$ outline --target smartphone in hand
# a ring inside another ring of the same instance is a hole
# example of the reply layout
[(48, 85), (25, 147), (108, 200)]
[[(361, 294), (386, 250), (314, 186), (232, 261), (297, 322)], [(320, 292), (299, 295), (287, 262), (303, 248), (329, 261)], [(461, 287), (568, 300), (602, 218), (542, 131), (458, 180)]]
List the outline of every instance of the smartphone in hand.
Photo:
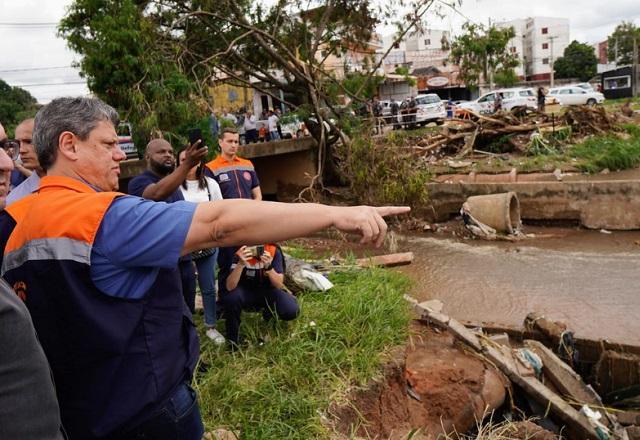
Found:
[(202, 132), (200, 128), (193, 128), (188, 130), (187, 135), (188, 133), (189, 145), (193, 145), (199, 140), (201, 141), (199, 147), (199, 148), (203, 148), (205, 146), (204, 143), (202, 136)]

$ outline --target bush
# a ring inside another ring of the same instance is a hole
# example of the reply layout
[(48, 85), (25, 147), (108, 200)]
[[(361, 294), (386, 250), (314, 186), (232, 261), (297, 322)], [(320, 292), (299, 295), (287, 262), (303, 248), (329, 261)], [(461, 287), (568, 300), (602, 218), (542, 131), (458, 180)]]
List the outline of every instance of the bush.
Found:
[(634, 168), (640, 164), (640, 127), (630, 124), (623, 126), (623, 127), (630, 137), (626, 139), (612, 134), (604, 136), (599, 136), (590, 138), (579, 144), (571, 148), (569, 152), (571, 156), (582, 160), (578, 165), (579, 168), (590, 173), (595, 173), (607, 169), (613, 171)]
[(368, 135), (355, 135), (350, 146), (341, 146), (339, 153), (341, 157), (341, 170), (350, 184), (351, 193), (359, 203), (378, 205), (392, 204), (424, 205), (428, 200), (428, 193), (426, 185), (430, 178), (429, 172), (423, 167), (416, 163), (416, 157), (402, 149), (406, 137), (392, 132), (384, 141), (377, 142)]

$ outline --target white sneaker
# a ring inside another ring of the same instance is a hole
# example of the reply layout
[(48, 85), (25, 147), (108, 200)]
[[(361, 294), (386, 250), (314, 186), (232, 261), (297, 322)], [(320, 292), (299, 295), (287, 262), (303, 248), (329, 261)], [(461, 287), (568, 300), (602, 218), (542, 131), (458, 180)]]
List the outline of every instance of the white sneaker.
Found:
[(219, 345), (224, 344), (225, 340), (224, 336), (220, 333), (214, 328), (209, 328), (206, 332), (206, 336), (212, 340), (215, 344)]

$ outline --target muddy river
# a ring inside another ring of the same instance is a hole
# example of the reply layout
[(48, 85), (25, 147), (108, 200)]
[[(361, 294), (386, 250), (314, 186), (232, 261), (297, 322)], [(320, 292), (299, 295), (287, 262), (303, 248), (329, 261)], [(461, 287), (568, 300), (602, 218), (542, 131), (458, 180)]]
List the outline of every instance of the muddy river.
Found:
[(538, 311), (553, 319), (566, 322), (577, 336), (640, 344), (640, 232), (615, 232), (610, 234), (576, 229), (555, 229), (530, 227), (524, 231), (546, 237), (526, 240), (518, 243), (473, 241), (442, 237), (435, 234), (404, 237), (400, 242), (400, 250), (412, 250), (415, 255), (414, 264), (397, 269), (408, 274), (415, 280), (412, 295), (421, 300), (437, 298), (445, 303), (444, 313), (460, 319), (520, 325), (529, 311)]

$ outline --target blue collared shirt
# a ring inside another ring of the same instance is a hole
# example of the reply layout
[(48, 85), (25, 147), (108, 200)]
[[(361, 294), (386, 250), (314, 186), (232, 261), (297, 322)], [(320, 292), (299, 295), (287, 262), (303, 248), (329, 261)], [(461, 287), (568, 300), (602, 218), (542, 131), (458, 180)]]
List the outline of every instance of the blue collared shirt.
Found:
[(91, 277), (96, 286), (107, 295), (130, 299), (141, 299), (154, 282), (161, 268), (173, 268), (177, 265), (197, 204), (184, 201), (178, 201), (173, 203), (155, 202), (132, 196), (124, 196), (115, 199), (105, 214), (95, 239), (91, 255)]
[(30, 176), (19, 185), (11, 191), (7, 197), (6, 202), (7, 206), (29, 195), (38, 189), (41, 180), (38, 174), (34, 171)]

